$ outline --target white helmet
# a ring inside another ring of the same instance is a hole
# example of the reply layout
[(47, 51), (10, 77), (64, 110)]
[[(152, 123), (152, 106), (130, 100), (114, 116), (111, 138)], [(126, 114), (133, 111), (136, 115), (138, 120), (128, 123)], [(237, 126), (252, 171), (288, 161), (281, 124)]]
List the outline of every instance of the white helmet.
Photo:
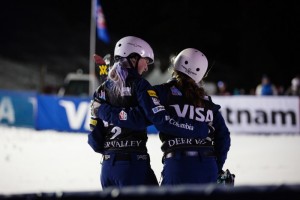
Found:
[(152, 49), (149, 44), (145, 41), (137, 37), (131, 36), (126, 36), (118, 41), (116, 44), (114, 51), (114, 56), (115, 58), (119, 56), (120, 57), (127, 57), (131, 54), (133, 53), (137, 53), (139, 55), (144, 58), (148, 58), (149, 60), (149, 64), (152, 64), (154, 61), (154, 54)]
[(201, 81), (207, 70), (208, 66), (208, 61), (206, 57), (203, 53), (196, 49), (192, 48), (187, 48), (180, 52), (176, 57), (174, 61), (174, 69), (183, 73), (189, 76), (190, 77), (197, 83)]

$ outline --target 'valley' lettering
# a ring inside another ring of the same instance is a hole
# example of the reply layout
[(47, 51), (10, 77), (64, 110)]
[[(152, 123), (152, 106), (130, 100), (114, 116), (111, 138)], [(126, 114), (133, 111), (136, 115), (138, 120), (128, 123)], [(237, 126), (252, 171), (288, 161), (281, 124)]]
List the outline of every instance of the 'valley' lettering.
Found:
[(104, 147), (104, 148), (108, 148), (113, 147), (117, 148), (132, 147), (139, 147), (142, 142), (142, 140), (137, 141), (133, 140), (126, 140), (120, 141), (112, 140), (114, 141), (109, 141), (105, 142)]

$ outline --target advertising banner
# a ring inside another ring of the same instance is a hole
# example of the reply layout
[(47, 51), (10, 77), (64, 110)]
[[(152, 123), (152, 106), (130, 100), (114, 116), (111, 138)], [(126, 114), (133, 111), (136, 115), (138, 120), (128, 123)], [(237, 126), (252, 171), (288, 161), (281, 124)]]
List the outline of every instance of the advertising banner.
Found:
[(5, 90), (0, 90), (0, 124), (11, 126), (16, 126), (33, 128), (34, 126), (35, 113), (36, 105), (36, 93), (32, 92), (11, 91)]
[(224, 118), (231, 132), (254, 133), (300, 133), (300, 125), (299, 112), (300, 108), (299, 97), (281, 96), (220, 96), (214, 96), (213, 99), (214, 103), (221, 105), (221, 111)]
[[(69, 132), (89, 132), (89, 124), (90, 114), (89, 112), (90, 98), (72, 97), (61, 97), (54, 95), (43, 95), (31, 92), (12, 91), (0, 90), (0, 125), (18, 126), (35, 128), (38, 130), (52, 129), (53, 130)], [(234, 133), (300, 133), (300, 104), (299, 97), (283, 96), (212, 96), (213, 102), (221, 106), (220, 110), (230, 131)], [(159, 133), (154, 125), (147, 127), (148, 133)]]
[(62, 97), (47, 95), (38, 95), (37, 97), (38, 103), (36, 129), (40, 130), (47, 129), (54, 129), (59, 131), (74, 132), (85, 132), (89, 131), (89, 121), (90, 115), (89, 110), (90, 100), (89, 98), (69, 97)]

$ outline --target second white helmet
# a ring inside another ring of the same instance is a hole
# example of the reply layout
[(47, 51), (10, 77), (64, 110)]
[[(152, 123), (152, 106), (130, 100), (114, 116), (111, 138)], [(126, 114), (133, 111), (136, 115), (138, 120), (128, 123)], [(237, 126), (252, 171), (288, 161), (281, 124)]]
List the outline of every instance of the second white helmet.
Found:
[(144, 58), (148, 58), (149, 60), (149, 64), (152, 64), (154, 61), (154, 54), (152, 49), (150, 45), (145, 41), (137, 37), (131, 36), (126, 36), (118, 41), (115, 46), (114, 53), (114, 57), (127, 57), (131, 54), (133, 53), (137, 53), (139, 55)]
[(201, 81), (207, 70), (208, 66), (208, 61), (205, 55), (200, 51), (196, 49), (192, 48), (187, 48), (182, 51), (178, 54), (174, 60), (174, 69), (183, 73), (190, 77), (197, 83)]

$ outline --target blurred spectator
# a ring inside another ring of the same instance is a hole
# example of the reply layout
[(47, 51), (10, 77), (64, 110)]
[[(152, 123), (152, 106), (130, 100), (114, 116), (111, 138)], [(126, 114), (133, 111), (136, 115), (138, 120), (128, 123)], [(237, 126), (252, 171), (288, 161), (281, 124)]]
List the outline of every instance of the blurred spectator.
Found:
[(217, 93), (217, 87), (215, 83), (213, 82), (202, 82), (202, 84), (205, 89), (207, 94), (211, 96), (214, 95), (218, 94)]
[(217, 86), (217, 95), (225, 96), (230, 95), (232, 94), (227, 90), (227, 85), (226, 83), (222, 81), (218, 81)]
[(298, 77), (293, 78), (291, 82), (291, 85), (287, 90), (285, 94), (291, 96), (300, 96), (300, 76), (296, 76)]
[(261, 78), (261, 82), (256, 88), (255, 94), (258, 95), (264, 95), (262, 96), (269, 95), (277, 95), (278, 93), (276, 88), (275, 85), (272, 84), (270, 79), (267, 75), (263, 75), (262, 80)]
[(233, 93), (233, 95), (245, 95), (246, 93), (244, 89), (242, 88), (238, 89), (240, 88), (234, 88)]
[(254, 88), (250, 88), (249, 93), (249, 95), (256, 95), (255, 92), (256, 89)]

